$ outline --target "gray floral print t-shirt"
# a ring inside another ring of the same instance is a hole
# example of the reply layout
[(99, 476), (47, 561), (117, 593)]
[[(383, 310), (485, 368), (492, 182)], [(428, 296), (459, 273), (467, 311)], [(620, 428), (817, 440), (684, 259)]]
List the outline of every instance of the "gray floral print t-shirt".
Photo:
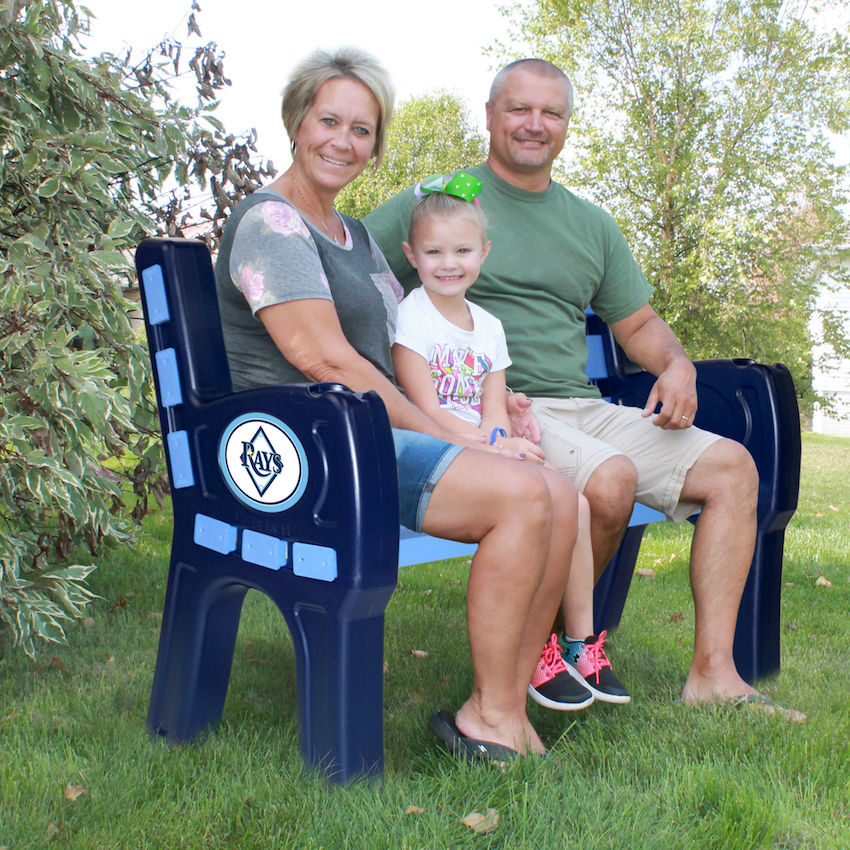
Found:
[(264, 307), (308, 298), (333, 301), (344, 333), (351, 345), (389, 379), (394, 381), (390, 349), (394, 337), (397, 309), (402, 292), (383, 256), (360, 221), (341, 215), (346, 232), (346, 245), (338, 245), (304, 219), (282, 195), (271, 190), (260, 190), (242, 201), (234, 211), (226, 227), (216, 266), (217, 289), (225, 342), (234, 389), (311, 381), (287, 362), (270, 337), (257, 314)]

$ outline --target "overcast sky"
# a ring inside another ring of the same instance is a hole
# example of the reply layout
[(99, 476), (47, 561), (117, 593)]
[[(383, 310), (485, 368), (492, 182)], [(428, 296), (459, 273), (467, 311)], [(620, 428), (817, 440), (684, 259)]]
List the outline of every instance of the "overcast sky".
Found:
[[(485, 47), (510, 43), (508, 19), (497, 11), (503, 0), (427, 0), (414, 4), (402, 4), (395, 0), (369, 0), (360, 3), (349, 0), (300, 0), (296, 3), (279, 0), (198, 0), (201, 11), (194, 13), (203, 38), (187, 35), (187, 24), (193, 0), (145, 0), (141, 4), (120, 0), (79, 0), (95, 15), (88, 42), (93, 53), (105, 49), (117, 54), (130, 45), (138, 58), (170, 34), (188, 49), (214, 41), (225, 54), (224, 69), (233, 85), (224, 92), (218, 115), (230, 132), (240, 133), (254, 126), (259, 131), (258, 152), (281, 168), (288, 163), (288, 143), (279, 116), (280, 92), (294, 64), (314, 49), (351, 45), (369, 50), (390, 71), (400, 100), (442, 87), (459, 93), (469, 104), (472, 116), (483, 129), (484, 107), (496, 60), (484, 54)], [(848, 138), (832, 137), (840, 162), (850, 162)], [(846, 26), (847, 9), (843, 9), (840, 26)]]
[(202, 11), (194, 13), (203, 38), (187, 37), (187, 23), (192, 0), (145, 0), (140, 4), (119, 0), (80, 0), (94, 14), (88, 43), (93, 53), (105, 49), (118, 54), (129, 44), (138, 56), (171, 34), (188, 48), (214, 41), (225, 54), (224, 70), (233, 85), (224, 93), (218, 115), (231, 133), (257, 127), (260, 153), (282, 167), (288, 158), (288, 144), (279, 116), (280, 92), (293, 65), (317, 47), (352, 45), (368, 50), (390, 71), (400, 99), (440, 88), (456, 91), (468, 101), (474, 118), (482, 122), (494, 61), (483, 55), (483, 48), (508, 39), (508, 21), (498, 12), (495, 0), (429, 0), (415, 4), (403, 4), (395, 0), (370, 0), (360, 3), (349, 0), (328, 0), (287, 3), (280, 0), (197, 0)]

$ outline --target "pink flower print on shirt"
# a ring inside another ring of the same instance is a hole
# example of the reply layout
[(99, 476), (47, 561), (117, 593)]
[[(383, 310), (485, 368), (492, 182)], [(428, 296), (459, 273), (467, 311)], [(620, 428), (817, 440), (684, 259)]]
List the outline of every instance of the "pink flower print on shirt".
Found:
[(238, 287), (242, 292), (250, 306), (254, 309), (261, 300), (265, 292), (264, 277), (262, 273), (254, 271), (251, 267), (246, 265), (241, 268), (238, 277)]
[(432, 377), (441, 407), (451, 408), (466, 407), (481, 412), (482, 383), (492, 368), (492, 360), (485, 355), (474, 352), (467, 348), (454, 348), (449, 344), (443, 345), (436, 343), (429, 364)]
[(309, 231), (298, 213), (290, 205), (280, 202), (266, 202), (261, 205), (264, 222), (275, 232), (284, 236), (299, 235), (309, 238)]
[(397, 303), (400, 303), (404, 297), (404, 292), (391, 270), (386, 272), (373, 273), (371, 276), (378, 289), (387, 288), (391, 292)]

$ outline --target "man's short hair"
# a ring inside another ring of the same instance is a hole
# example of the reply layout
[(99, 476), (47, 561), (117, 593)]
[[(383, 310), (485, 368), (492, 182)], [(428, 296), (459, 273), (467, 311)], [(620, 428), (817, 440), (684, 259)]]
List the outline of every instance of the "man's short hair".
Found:
[(496, 75), (490, 89), (488, 103), (493, 104), (498, 96), (507, 76), (514, 70), (524, 70), (538, 76), (564, 80), (567, 85), (569, 114), (572, 114), (574, 103), (574, 95), (572, 82), (565, 72), (547, 60), (536, 58), (525, 58), (510, 63), (501, 69)]

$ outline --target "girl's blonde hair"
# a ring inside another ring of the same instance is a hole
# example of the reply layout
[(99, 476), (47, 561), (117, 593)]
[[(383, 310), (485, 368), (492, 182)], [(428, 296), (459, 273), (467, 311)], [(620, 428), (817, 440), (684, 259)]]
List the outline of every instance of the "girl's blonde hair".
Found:
[(487, 242), (487, 218), (479, 203), (470, 202), (462, 198), (442, 193), (435, 192), (426, 194), (418, 200), (411, 212), (408, 233), (408, 243), (413, 244), (414, 240), (414, 233), (417, 226), (423, 219), (445, 217), (461, 214), (479, 227), (483, 242)]

